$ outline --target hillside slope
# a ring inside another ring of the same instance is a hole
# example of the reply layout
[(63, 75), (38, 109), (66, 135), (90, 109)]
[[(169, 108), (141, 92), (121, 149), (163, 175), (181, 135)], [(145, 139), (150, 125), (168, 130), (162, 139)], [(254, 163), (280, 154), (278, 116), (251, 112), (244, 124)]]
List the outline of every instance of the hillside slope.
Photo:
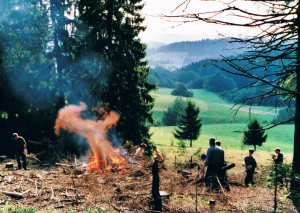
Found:
[[(209, 137), (214, 137), (222, 141), (223, 147), (225, 149), (247, 149), (253, 146), (242, 146), (241, 140), (242, 132), (247, 129), (247, 124), (250, 118), (258, 118), (261, 122), (266, 121), (272, 121), (274, 117), (273, 113), (278, 113), (274, 110), (268, 111), (270, 107), (258, 106), (253, 107), (254, 111), (252, 111), (250, 115), (246, 105), (245, 109), (241, 109), (234, 117), (235, 110), (230, 110), (229, 104), (221, 99), (217, 95), (202, 89), (197, 90), (193, 90), (194, 94), (193, 100), (194, 100), (201, 110), (200, 116), (203, 118), (203, 126), (201, 130), (200, 138), (192, 143), (196, 147), (207, 147), (208, 143), (207, 141)], [(267, 131), (268, 137), (266, 144), (265, 142), (262, 147), (257, 147), (257, 149), (267, 151), (273, 153), (273, 149), (276, 147), (280, 147), (286, 153), (293, 153), (293, 147), (294, 125), (281, 125)], [(171, 93), (172, 89), (161, 88), (157, 91), (152, 93), (152, 95), (155, 99), (155, 105), (153, 111), (153, 119), (161, 119), (164, 111), (166, 111), (168, 106), (176, 99), (176, 96), (172, 96)], [(156, 145), (163, 146), (169, 146), (172, 137), (172, 133), (175, 127), (169, 126), (167, 127), (152, 127), (150, 131), (154, 133), (151, 139)], [(175, 140), (174, 145), (177, 146), (177, 141)]]
[[(269, 107), (256, 106), (251, 108), (258, 111), (252, 111), (249, 115), (249, 109), (246, 107), (238, 111), (235, 116), (236, 110), (232, 109), (227, 106), (231, 104), (229, 104), (211, 92), (201, 89), (196, 89), (191, 91), (195, 92), (194, 93), (194, 97), (190, 98), (195, 101), (198, 106), (200, 106), (201, 112), (201, 117), (203, 117), (203, 123), (208, 124), (222, 124), (241, 123), (245, 124), (249, 121), (249, 116), (258, 118), (261, 122), (265, 121), (269, 122), (272, 121), (275, 115), (270, 113), (277, 113), (273, 111), (268, 111)], [(153, 109), (153, 119), (161, 119), (164, 111), (166, 111), (168, 106), (176, 99), (176, 96), (172, 96), (171, 93), (172, 89), (161, 88), (157, 91), (152, 93), (152, 95), (155, 99), (155, 105)]]

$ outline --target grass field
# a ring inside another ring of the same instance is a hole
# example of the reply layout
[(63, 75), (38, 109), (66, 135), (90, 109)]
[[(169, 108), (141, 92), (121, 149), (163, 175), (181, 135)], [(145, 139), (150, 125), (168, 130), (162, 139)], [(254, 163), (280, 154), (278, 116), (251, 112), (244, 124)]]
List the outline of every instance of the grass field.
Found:
[[(193, 146), (196, 147), (208, 148), (208, 137), (214, 137), (222, 142), (222, 147), (225, 149), (247, 149), (254, 146), (242, 145), (241, 141), (241, 137), (242, 133), (237, 133), (232, 131), (240, 131), (246, 129), (246, 125), (242, 124), (221, 124), (217, 125), (203, 125), (200, 136), (197, 140), (193, 142)], [(273, 152), (273, 148), (280, 147), (284, 153), (293, 153), (293, 141), (294, 129), (292, 125), (281, 125), (266, 131), (268, 135), (267, 140), (261, 147), (257, 146), (257, 150), (271, 152)], [(175, 127), (152, 127), (150, 132), (154, 133), (151, 138), (153, 142), (157, 145), (161, 147), (169, 147), (171, 143), (171, 140), (174, 140), (174, 146), (177, 146), (177, 141), (172, 135)], [(189, 147), (189, 141), (186, 141), (186, 146)]]
[[(252, 111), (250, 115), (248, 110), (239, 110), (235, 116), (236, 110), (230, 110), (230, 107), (219, 105), (217, 104), (225, 104), (229, 105), (230, 103), (226, 102), (211, 92), (201, 89), (197, 89), (193, 90), (195, 96), (190, 99), (194, 100), (201, 110), (201, 114), (200, 115), (203, 119), (203, 124), (216, 124), (239, 123), (248, 123), (249, 117), (251, 114), (251, 117), (255, 117), (261, 121), (261, 122), (265, 121), (269, 122), (273, 120), (274, 116), (272, 115), (255, 112)], [(155, 99), (155, 105), (153, 111), (153, 118), (156, 119), (161, 118), (163, 114), (163, 111), (166, 111), (168, 106), (176, 99), (176, 96), (172, 96), (171, 93), (172, 89), (162, 89), (162, 88), (157, 91), (152, 93), (152, 95)], [(268, 111), (270, 107), (255, 106), (253, 109), (262, 110), (262, 111), (275, 112), (273, 111)]]
[[(192, 98), (201, 109), (200, 115), (203, 119), (203, 124), (200, 138), (193, 142), (193, 146), (207, 148), (208, 146), (208, 137), (214, 137), (222, 141), (222, 147), (225, 149), (247, 149), (251, 146), (242, 146), (241, 139), (242, 132), (233, 132), (236, 131), (242, 131), (247, 129), (247, 124), (249, 120), (249, 116), (258, 118), (261, 122), (265, 121), (269, 122), (273, 120), (274, 116), (268, 114), (253, 112), (249, 115), (249, 110), (241, 110), (234, 116), (235, 111), (230, 109), (229, 107), (216, 104), (216, 103), (225, 104), (230, 104), (212, 93), (205, 90), (193, 90), (195, 96)], [(272, 152), (275, 147), (280, 147), (284, 153), (293, 153), (294, 125), (282, 125), (266, 131), (268, 135), (267, 142), (256, 149), (261, 151)], [(172, 89), (160, 89), (152, 94), (155, 99), (155, 105), (153, 111), (153, 115), (154, 119), (161, 119), (164, 111), (166, 111), (168, 106), (175, 100), (176, 96), (172, 96), (171, 93)], [(154, 133), (151, 139), (157, 145), (161, 147), (170, 147), (170, 142), (172, 139), (172, 132), (175, 127), (152, 127), (150, 131)], [(252, 108), (263, 111), (274, 112), (274, 110), (268, 111), (270, 107), (256, 106)], [(177, 141), (175, 140), (174, 145), (177, 146)], [(185, 145), (189, 146), (188, 140)]]

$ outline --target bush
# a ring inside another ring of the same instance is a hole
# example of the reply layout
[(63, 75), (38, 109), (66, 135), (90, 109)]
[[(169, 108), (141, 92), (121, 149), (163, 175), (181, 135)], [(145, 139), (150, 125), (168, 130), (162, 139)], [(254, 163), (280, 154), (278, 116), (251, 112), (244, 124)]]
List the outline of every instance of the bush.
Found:
[(193, 92), (189, 91), (188, 90), (185, 84), (183, 83), (178, 83), (177, 87), (170, 93), (173, 95), (178, 96), (189, 97), (193, 97), (194, 93), (193, 95)]

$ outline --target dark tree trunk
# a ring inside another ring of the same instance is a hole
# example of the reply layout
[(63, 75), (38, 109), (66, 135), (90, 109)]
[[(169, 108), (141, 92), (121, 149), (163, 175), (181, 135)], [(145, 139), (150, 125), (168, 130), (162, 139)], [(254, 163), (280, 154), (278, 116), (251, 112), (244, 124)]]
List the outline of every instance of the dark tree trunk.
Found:
[[(295, 123), (294, 142), (294, 146), (293, 165), (293, 172), (297, 174), (300, 174), (300, 163), (299, 165), (300, 159), (300, 95), (297, 93), (295, 96), (296, 107), (295, 108)], [(298, 78), (300, 75), (300, 53), (299, 49), (300, 41), (300, 30), (299, 25), (300, 27), (300, 22), (299, 18), (300, 16), (300, 12), (298, 8), (297, 15), (297, 20), (296, 25), (298, 26), (297, 30), (298, 36), (298, 44), (296, 52), (297, 57), (296, 68), (296, 73), (297, 77), (296, 82), (297, 86), (296, 89), (298, 93), (300, 90), (300, 78)], [(293, 178), (291, 181), (291, 189), (297, 191), (299, 191), (298, 185), (297, 181)], [(294, 202), (295, 205), (299, 205), (298, 201), (295, 202), (297, 203)], [(300, 2), (296, 3), (299, 4), (299, 3)]]
[(53, 32), (54, 40), (54, 56), (56, 64), (56, 69), (58, 76), (57, 80), (57, 84), (56, 84), (58, 92), (58, 96), (59, 96), (57, 101), (58, 105), (57, 104), (57, 109), (59, 109), (65, 106), (65, 99), (64, 92), (63, 87), (64, 89), (63, 80), (63, 67), (62, 63), (63, 63), (62, 59), (63, 57), (61, 49), (59, 45), (59, 25), (59, 21), (57, 21), (56, 14), (56, 10), (58, 2), (53, 0), (51, 0), (50, 3), (50, 15), (52, 23), (54, 26)]
[(162, 202), (161, 197), (159, 191), (159, 177), (158, 170), (159, 172), (158, 165), (158, 161), (156, 160), (152, 166), (153, 181), (152, 190), (152, 194), (154, 201), (154, 210), (157, 211), (162, 211)]
[(112, 30), (113, 26), (112, 28), (113, 12), (114, 0), (109, 0), (107, 4), (108, 4), (108, 8), (107, 23), (108, 24), (107, 27), (108, 41), (110, 47), (112, 43)]
[(190, 140), (190, 147), (192, 147), (192, 140)]

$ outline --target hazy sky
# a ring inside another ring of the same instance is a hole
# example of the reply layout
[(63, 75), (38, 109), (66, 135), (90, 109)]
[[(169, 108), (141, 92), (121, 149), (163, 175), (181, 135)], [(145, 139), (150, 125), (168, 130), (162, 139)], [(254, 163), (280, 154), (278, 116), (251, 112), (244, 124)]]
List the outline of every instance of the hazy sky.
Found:
[[(168, 19), (162, 20), (161, 18), (152, 16), (163, 14), (166, 15), (171, 15), (173, 10), (179, 5), (185, 1), (183, 0), (145, 0), (146, 4), (143, 10), (143, 15), (147, 16), (143, 24), (147, 26), (146, 31), (139, 35), (143, 42), (150, 41), (157, 41), (165, 43), (170, 43), (183, 40), (200, 40), (204, 38), (217, 38), (219, 33), (229, 35), (233, 35), (249, 33), (247, 28), (242, 28), (223, 26), (213, 24), (209, 24), (199, 21), (192, 23), (187, 23), (179, 26), (175, 19)], [(213, 11), (223, 8), (225, 4), (215, 1), (211, 1), (191, 0), (186, 12), (191, 13)], [(243, 1), (241, 0), (234, 4), (240, 7), (245, 8), (249, 11), (257, 11), (262, 9), (258, 5), (255, 5), (251, 2)], [(185, 7), (184, 5), (172, 14), (174, 15), (181, 14)], [(234, 19), (224, 15), (221, 19), (228, 20), (232, 20)], [(222, 2), (231, 2), (226, 0), (222, 0)]]

